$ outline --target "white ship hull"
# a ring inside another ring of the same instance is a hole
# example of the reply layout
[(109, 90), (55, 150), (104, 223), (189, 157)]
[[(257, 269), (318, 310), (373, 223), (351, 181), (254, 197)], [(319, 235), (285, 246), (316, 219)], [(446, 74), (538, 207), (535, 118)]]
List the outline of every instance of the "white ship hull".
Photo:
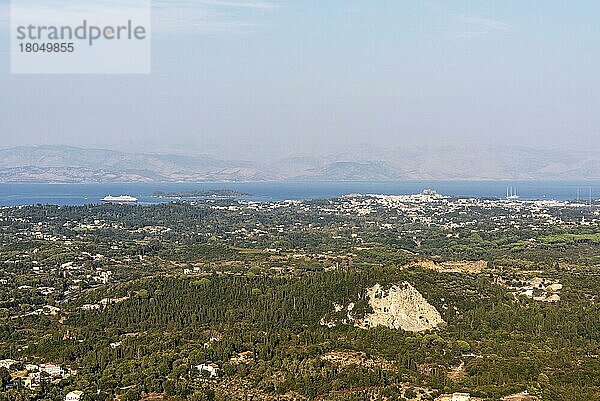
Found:
[(106, 203), (127, 204), (135, 203), (139, 200), (136, 198), (128, 195), (114, 196), (110, 196), (110, 195), (101, 199), (102, 201)]

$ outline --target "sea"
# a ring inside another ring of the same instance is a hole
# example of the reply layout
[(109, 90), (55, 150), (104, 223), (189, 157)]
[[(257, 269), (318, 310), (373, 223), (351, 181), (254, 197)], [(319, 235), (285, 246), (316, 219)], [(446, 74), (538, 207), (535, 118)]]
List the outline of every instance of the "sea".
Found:
[(171, 193), (197, 190), (204, 191), (226, 189), (248, 194), (237, 199), (256, 201), (304, 200), (333, 198), (349, 194), (370, 194), (403, 195), (420, 193), (423, 189), (432, 189), (443, 195), (455, 197), (504, 198), (509, 187), (518, 194), (522, 200), (575, 200), (579, 194), (580, 199), (597, 199), (600, 195), (600, 181), (470, 181), (402, 181), (398, 182), (382, 181), (320, 182), (243, 182), (221, 183), (128, 183), (84, 184), (60, 184), (32, 183), (0, 184), (0, 206), (34, 205), (39, 204), (64, 205), (81, 205), (101, 203), (101, 199), (108, 195), (130, 195), (138, 198), (139, 204), (146, 205), (168, 202), (173, 200), (153, 196), (153, 192), (160, 191)]

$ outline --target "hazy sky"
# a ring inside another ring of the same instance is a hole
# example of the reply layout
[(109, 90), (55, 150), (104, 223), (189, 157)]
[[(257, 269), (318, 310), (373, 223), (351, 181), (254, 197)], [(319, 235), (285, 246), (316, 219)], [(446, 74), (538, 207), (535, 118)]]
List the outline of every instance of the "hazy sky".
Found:
[(155, 0), (151, 76), (9, 75), (8, 0), (0, 0), (0, 147), (33, 144), (62, 144), (148, 151), (164, 150), (199, 153), (221, 151), (229, 155), (251, 151), (254, 155), (335, 150), (365, 142), (377, 146), (400, 146), (407, 143), (466, 142), (589, 149), (600, 144), (600, 2), (585, 0), (408, 1), (392, 0), (281, 0)]

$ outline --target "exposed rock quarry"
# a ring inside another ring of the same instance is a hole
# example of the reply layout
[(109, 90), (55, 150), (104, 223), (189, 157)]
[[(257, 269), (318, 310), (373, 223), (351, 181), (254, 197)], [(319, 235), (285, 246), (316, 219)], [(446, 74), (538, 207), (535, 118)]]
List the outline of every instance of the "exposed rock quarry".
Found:
[(445, 323), (440, 314), (433, 306), (426, 301), (423, 297), (409, 282), (404, 282), (399, 285), (394, 285), (387, 290), (383, 289), (381, 285), (377, 284), (367, 290), (368, 301), (374, 312), (366, 315), (363, 319), (355, 324), (357, 327), (366, 328), (376, 327), (381, 325), (389, 328), (415, 332), (426, 331), (437, 327)]
[(406, 331), (419, 332), (433, 329), (445, 323), (440, 314), (409, 282), (404, 282), (385, 289), (379, 284), (367, 289), (366, 294), (367, 300), (373, 311), (362, 316), (355, 316), (354, 303), (350, 303), (347, 307), (334, 302), (333, 314), (326, 315), (321, 319), (320, 324), (331, 328), (339, 324), (352, 324), (357, 327), (367, 329), (379, 326), (383, 326), (393, 329), (401, 329)]
[(538, 301), (552, 303), (556, 303), (560, 301), (560, 292), (563, 288), (563, 285), (557, 281), (549, 278), (542, 278), (538, 277), (530, 278), (525, 278), (506, 280), (500, 277), (496, 281), (511, 290), (512, 294), (516, 297), (523, 296)]
[(482, 260), (474, 261), (453, 261), (435, 262), (431, 260), (420, 260), (409, 264), (409, 266), (419, 267), (424, 269), (428, 269), (446, 273), (480, 273), (486, 269), (487, 269), (487, 262)]

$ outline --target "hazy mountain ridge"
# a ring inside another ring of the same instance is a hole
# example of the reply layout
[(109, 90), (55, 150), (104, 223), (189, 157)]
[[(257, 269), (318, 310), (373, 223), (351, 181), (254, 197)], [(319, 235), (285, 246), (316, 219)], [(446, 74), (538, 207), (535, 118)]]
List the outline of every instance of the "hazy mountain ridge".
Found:
[(542, 150), (519, 147), (498, 148), (477, 146), (441, 145), (437, 146), (417, 146), (389, 149), (366, 148), (355, 151), (320, 156), (314, 155), (296, 155), (269, 160), (247, 161), (230, 161), (207, 155), (183, 155), (121, 152), (101, 149), (86, 149), (64, 146), (37, 146), (0, 149), (0, 182), (179, 182), (224, 181), (331, 180), (445, 180), (526, 179), (600, 179), (600, 154), (590, 151)]

